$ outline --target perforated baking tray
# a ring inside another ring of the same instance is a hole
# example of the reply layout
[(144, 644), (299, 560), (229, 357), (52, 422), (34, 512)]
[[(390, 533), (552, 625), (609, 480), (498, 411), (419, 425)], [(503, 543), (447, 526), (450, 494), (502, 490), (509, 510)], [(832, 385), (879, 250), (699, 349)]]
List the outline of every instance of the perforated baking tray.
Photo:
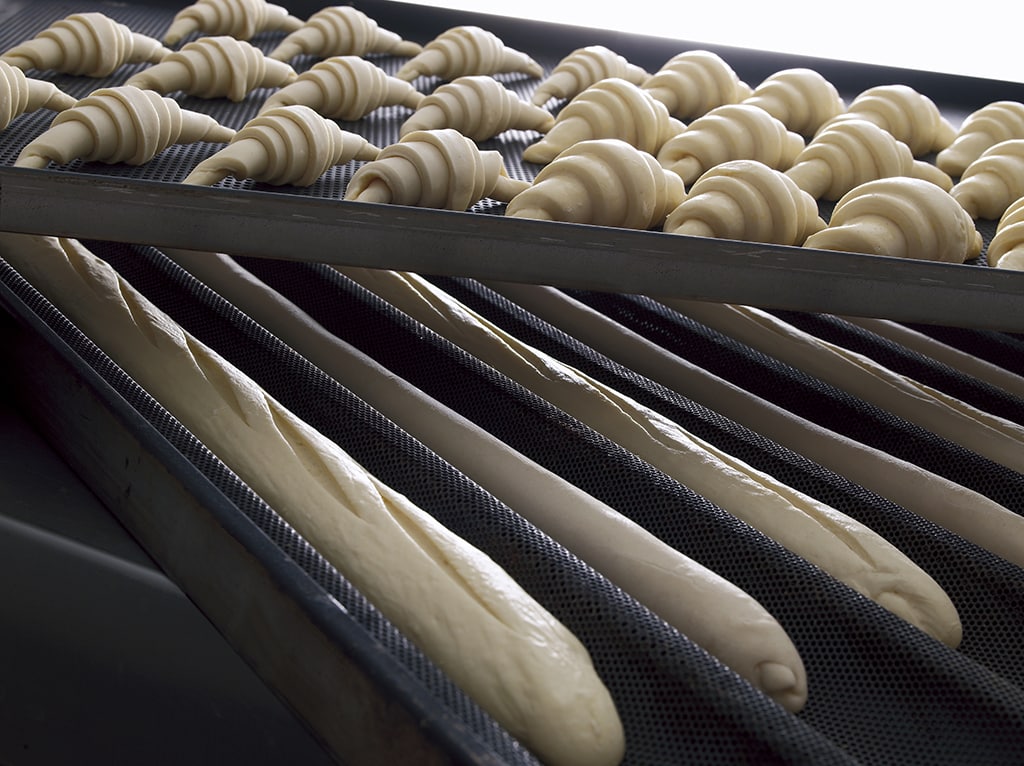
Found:
[[(253, 256), (394, 268), (425, 273), (545, 284), (578, 289), (607, 290), (1005, 330), (1024, 329), (1018, 305), (1024, 294), (1024, 275), (986, 268), (983, 259), (968, 265), (934, 263), (589, 226), (505, 219), (500, 205), (488, 200), (465, 213), (340, 201), (354, 165), (335, 168), (310, 189), (284, 189), (230, 179), (211, 189), (186, 188), (177, 182), (216, 146), (173, 147), (142, 168), (76, 163), (37, 171), (10, 167), (20, 147), (50, 122), (46, 112), (22, 117), (0, 137), (0, 229), (229, 252)], [(475, 22), (497, 33), (507, 44), (529, 53), (547, 68), (578, 46), (602, 43), (651, 71), (682, 50), (701, 47), (720, 53), (747, 82), (754, 83), (783, 68), (808, 65), (824, 74), (848, 100), (871, 85), (899, 82), (913, 86), (933, 99), (955, 125), (977, 107), (998, 99), (1024, 99), (1024, 84), (840, 62), (521, 20), (512, 17), (468, 13), (379, 1), (359, 4), (367, 14), (408, 39), (425, 42), (452, 25)], [(0, 47), (10, 46), (71, 11), (101, 9), (140, 32), (160, 36), (179, 4), (126, 5), (77, 2), (1, 3)], [(180, 96), (183, 106), (212, 114), (225, 124), (240, 128), (268, 93), (257, 91), (240, 104)], [(393, 141), (407, 112), (389, 107), (346, 127), (385, 145)], [(511, 174), (530, 179), (538, 169), (520, 161), (521, 150), (537, 136), (511, 130), (484, 145), (502, 151)], [(105, 80), (51, 76), (74, 95), (122, 81), (137, 67), (127, 66)], [(537, 82), (519, 75), (501, 75), (506, 85), (525, 96)], [(309, 15), (323, 4), (296, 1), (288, 6), (297, 16)], [(397, 67), (398, 61), (382, 57), (376, 61), (385, 69)], [(978, 224), (987, 242), (995, 223)], [(437, 82), (428, 78), (417, 86), (428, 90)], [(266, 36), (257, 43), (270, 46), (277, 38)]]

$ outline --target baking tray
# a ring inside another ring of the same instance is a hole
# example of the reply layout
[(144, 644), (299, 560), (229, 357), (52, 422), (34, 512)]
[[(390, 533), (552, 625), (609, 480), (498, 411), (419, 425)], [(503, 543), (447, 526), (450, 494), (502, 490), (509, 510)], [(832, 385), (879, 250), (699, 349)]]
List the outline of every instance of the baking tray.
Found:
[[(50, 117), (39, 113), (24, 117), (0, 136), (0, 229), (287, 259), (310, 258), (334, 264), (392, 268), (433, 274), (749, 304), (789, 310), (816, 311), (1011, 331), (1024, 330), (1024, 317), (1017, 309), (1024, 294), (1024, 274), (988, 268), (983, 261), (962, 265), (840, 253), (602, 227), (504, 219), (501, 206), (488, 201), (464, 213), (340, 201), (353, 165), (335, 169), (309, 189), (285, 189), (229, 180), (209, 189), (186, 188), (178, 182), (194, 164), (217, 148), (203, 145), (171, 149), (139, 169), (74, 162), (65, 167), (34, 170), (10, 167), (19, 146), (46, 127)], [(651, 71), (682, 49), (703, 48), (717, 52), (752, 85), (781, 68), (806, 65), (823, 73), (848, 100), (871, 85), (901, 82), (928, 94), (955, 125), (975, 108), (998, 99), (1024, 100), (1024, 84), (812, 58), (524, 20), (508, 16), (468, 13), (376, 0), (358, 5), (382, 26), (422, 43), (455, 24), (475, 23), (494, 31), (509, 45), (529, 53), (548, 68), (577, 46), (602, 43)], [(0, 4), (4, 21), (0, 47), (8, 47), (74, 10), (103, 10), (141, 32), (159, 36), (180, 4), (154, 3), (143, 6), (83, 2), (7, 3)], [(256, 92), (240, 104), (180, 97), (183, 106), (212, 114), (224, 123), (240, 128), (266, 95)], [(403, 112), (388, 107), (369, 118), (343, 127), (367, 134), (382, 146), (395, 139)], [(532, 136), (511, 130), (484, 146), (502, 150), (511, 174), (530, 179), (537, 169), (517, 159)], [(126, 78), (134, 69), (128, 65), (106, 81), (51, 76), (75, 95)], [(522, 76), (498, 77), (523, 95), (537, 83)], [(288, 9), (302, 17), (322, 7), (321, 3), (295, 2)], [(987, 243), (995, 223), (978, 222)], [(428, 79), (416, 84), (424, 92), (437, 83)], [(385, 70), (398, 64), (383, 57), (378, 61)]]

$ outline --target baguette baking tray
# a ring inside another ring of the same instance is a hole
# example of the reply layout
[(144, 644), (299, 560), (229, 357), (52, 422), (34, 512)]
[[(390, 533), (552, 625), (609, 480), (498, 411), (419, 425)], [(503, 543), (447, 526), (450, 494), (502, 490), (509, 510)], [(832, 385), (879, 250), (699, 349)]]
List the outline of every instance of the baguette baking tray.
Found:
[[(9, 167), (21, 146), (49, 123), (46, 111), (22, 118), (0, 138), (0, 229), (290, 259), (306, 256), (337, 264), (386, 267), (428, 273), (689, 298), (994, 329), (1021, 330), (1024, 322), (1016, 308), (1024, 293), (1024, 275), (984, 267), (984, 260), (963, 266), (597, 227), (504, 219), (501, 206), (487, 200), (468, 213), (340, 202), (352, 165), (333, 170), (310, 189), (282, 189), (228, 179), (212, 189), (185, 188), (176, 182), (217, 146), (172, 147), (141, 169), (76, 163), (39, 171)], [(972, 110), (997, 99), (1024, 99), (1023, 84), (816, 59), (526, 21), (509, 17), (456, 12), (378, 1), (359, 5), (382, 26), (423, 43), (454, 24), (476, 23), (495, 32), (509, 45), (529, 53), (548, 68), (577, 46), (602, 43), (651, 71), (685, 48), (703, 47), (720, 53), (747, 82), (754, 84), (775, 71), (792, 66), (814, 67), (836, 85), (847, 100), (871, 85), (898, 82), (911, 85), (932, 98), (955, 125)], [(71, 11), (102, 9), (140, 32), (160, 36), (178, 5), (139, 6), (82, 2), (8, 3), (0, 4), (4, 18), (0, 46), (10, 46)], [(240, 127), (267, 94), (257, 91), (241, 104), (181, 97), (184, 107), (211, 113), (227, 126)], [(381, 146), (397, 139), (397, 128), (407, 112), (389, 106), (346, 128), (366, 134)], [(537, 136), (510, 130), (484, 146), (502, 151), (511, 174), (531, 179), (538, 168), (520, 162), (520, 151)], [(104, 81), (55, 76), (73, 96), (122, 81), (135, 69), (128, 65)], [(514, 74), (498, 78), (525, 96), (537, 82)], [(292, 3), (290, 10), (300, 17), (319, 9), (318, 3)], [(424, 91), (437, 83), (428, 77), (416, 83)], [(994, 223), (979, 223), (987, 242)], [(377, 61), (385, 70), (398, 65), (384, 57)]]

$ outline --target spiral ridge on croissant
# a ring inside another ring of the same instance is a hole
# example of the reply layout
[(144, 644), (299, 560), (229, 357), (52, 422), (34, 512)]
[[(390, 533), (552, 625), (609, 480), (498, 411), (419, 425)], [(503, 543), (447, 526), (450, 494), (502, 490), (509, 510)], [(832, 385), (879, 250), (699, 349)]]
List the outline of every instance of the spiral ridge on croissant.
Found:
[(425, 97), (407, 81), (396, 78), (371, 61), (355, 55), (342, 55), (323, 59), (298, 75), (294, 81), (271, 94), (261, 106), (261, 112), (280, 106), (301, 104), (310, 107), (324, 117), (346, 121), (358, 121), (380, 107), (401, 105), (414, 110)]
[(420, 76), (435, 76), (445, 80), (451, 80), (464, 75), (492, 75), (502, 73), (521, 73), (540, 78), (544, 73), (540, 64), (524, 53), (508, 46), (494, 33), (474, 25), (462, 25), (448, 29), (426, 44), (421, 51), (398, 69), (394, 76), (410, 81)]
[(623, 79), (640, 86), (650, 75), (646, 70), (630, 62), (623, 56), (602, 45), (591, 45), (576, 49), (561, 59), (542, 82), (537, 87), (531, 97), (531, 102), (538, 106), (542, 106), (551, 99), (571, 99), (588, 87), (606, 78), (615, 77)]
[(126, 80), (125, 84), (165, 94), (178, 91), (201, 98), (224, 98), (239, 103), (253, 90), (259, 88), (276, 88), (293, 82), (298, 77), (289, 64), (266, 57), (261, 50), (250, 43), (227, 35), (201, 37), (188, 43), (179, 50), (172, 52), (160, 62), (137, 73)]
[(473, 140), (450, 128), (436, 130), (415, 131), (383, 149), (376, 159), (363, 165), (355, 172), (346, 189), (345, 200), (424, 207), (449, 210), (463, 211), (485, 198), (506, 202), (529, 186), (529, 182), (510, 178), (499, 152), (480, 149)]
[(953, 142), (957, 130), (941, 113), (933, 100), (908, 85), (900, 84), (889, 84), (872, 87), (858, 94), (850, 103), (846, 112), (831, 119), (825, 126), (844, 119), (866, 119), (878, 125), (909, 146), (913, 154), (917, 157), (944, 149)]
[(660, 166), (655, 157), (619, 139), (593, 139), (579, 142), (564, 151), (538, 173), (530, 187), (511, 200), (506, 209), (505, 216), (637, 229), (651, 229), (662, 225), (666, 217), (685, 197), (685, 187), (680, 177)]
[(538, 164), (545, 164), (551, 161), (561, 152), (579, 141), (606, 138), (620, 139), (645, 152), (656, 154), (668, 139), (684, 130), (683, 124), (671, 116), (667, 107), (641, 87), (621, 78), (608, 78), (590, 86), (571, 100), (559, 113), (554, 122), (542, 138), (525, 149), (522, 156), (525, 161)]
[(874, 123), (860, 119), (851, 119), (834, 123), (821, 131), (811, 140), (786, 172), (800, 187), (817, 199), (836, 200), (854, 187), (871, 180), (894, 176), (906, 176), (925, 179), (947, 192), (952, 188), (952, 179), (932, 165), (915, 159), (908, 146)]
[(291, 32), (267, 55), (271, 58), (287, 62), (300, 55), (309, 55), (325, 58), (345, 55), (362, 56), (375, 53), (385, 53), (397, 56), (411, 57), (421, 52), (422, 46), (417, 43), (405, 40), (395, 33), (380, 27), (376, 20), (352, 6), (327, 6), (312, 14), (301, 27)]
[(970, 217), (948, 193), (929, 181), (905, 177), (889, 177), (866, 182), (854, 188), (836, 203), (828, 227), (807, 238), (803, 246), (810, 248), (958, 263), (977, 257), (982, 250), (982, 238)]
[(707, 50), (689, 50), (677, 54), (668, 60), (642, 83), (642, 87), (658, 100), (666, 105), (671, 115), (684, 120), (695, 118), (718, 106), (743, 100), (751, 94), (751, 89), (719, 55)]
[(983, 152), (992, 146), (1005, 140), (1024, 138), (1024, 103), (1006, 100), (989, 103), (968, 115), (962, 123), (952, 143), (936, 155), (936, 163), (939, 168), (954, 177), (960, 176), (972, 162), (980, 157)]
[(799, 247), (811, 235), (825, 228), (825, 221), (819, 216), (817, 202), (780, 171), (757, 161), (741, 159), (721, 163), (710, 169), (693, 184), (684, 200), (668, 214), (663, 229), (667, 233), (701, 236)]
[(69, 108), (77, 102), (75, 98), (59, 89), (56, 85), (48, 81), (27, 77), (21, 69), (0, 60), (0, 131), (4, 130), (20, 115), (43, 109), (59, 112)]
[(973, 218), (997, 220), (1002, 216), (1008, 206), (1024, 194), (1024, 139), (1010, 139), (996, 144), (986, 150), (966, 168), (951, 192), (953, 196)]
[(1024, 270), (1024, 195), (1016, 200), (1009, 206), (1001, 217), (987, 249), (986, 256), (989, 265), (998, 268), (1018, 270)]
[(334, 121), (324, 118), (308, 107), (299, 105), (277, 107), (255, 117), (240, 128), (227, 146), (201, 162), (186, 177), (182, 183), (194, 185), (212, 185), (230, 175), (240, 179), (245, 178), (273, 185), (310, 186), (332, 167), (354, 160), (375, 160), (381, 151), (361, 135), (344, 130)]
[(809, 68), (797, 67), (778, 71), (764, 79), (745, 100), (745, 103), (752, 104), (765, 110), (785, 124), (789, 129), (806, 137), (814, 136), (827, 121), (846, 111), (846, 104), (833, 84), (817, 71)]
[(493, 77), (485, 75), (467, 75), (440, 86), (422, 99), (414, 112), (400, 127), (400, 136), (419, 130), (453, 128), (476, 141), (485, 141), (509, 129), (538, 131), (544, 134), (555, 121), (549, 112), (524, 100)]
[(272, 31), (289, 33), (300, 28), (304, 24), (302, 20), (290, 14), (286, 8), (263, 0), (198, 0), (177, 12), (163, 38), (164, 44), (173, 46), (189, 35), (195, 33), (207, 35), (227, 35), (243, 40), (250, 40), (260, 33)]
[(24, 147), (15, 162), (15, 166), (43, 168), (50, 162), (65, 164), (75, 159), (134, 165), (144, 164), (172, 145), (204, 141), (218, 143), (229, 141), (236, 131), (221, 125), (211, 116), (182, 108), (177, 102), (155, 92), (126, 85), (96, 90), (70, 108), (58, 113), (48, 129)]
[(109, 76), (125, 63), (157, 63), (171, 52), (156, 39), (134, 32), (127, 26), (99, 12), (73, 13), (55, 22), (32, 38), (4, 52), (0, 59), (15, 67), (97, 78)]
[(679, 175), (688, 186), (706, 171), (721, 163), (734, 160), (756, 160), (774, 169), (784, 170), (791, 166), (805, 146), (804, 137), (787, 129), (784, 124), (760, 108), (746, 104), (727, 104), (713, 109), (692, 121), (684, 130), (668, 139), (656, 155), (661, 164)]

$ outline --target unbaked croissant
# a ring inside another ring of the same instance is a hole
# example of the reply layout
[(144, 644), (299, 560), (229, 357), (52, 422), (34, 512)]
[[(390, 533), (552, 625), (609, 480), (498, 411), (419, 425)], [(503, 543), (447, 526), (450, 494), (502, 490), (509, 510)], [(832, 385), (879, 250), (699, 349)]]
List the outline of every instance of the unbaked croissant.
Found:
[(656, 154), (667, 140), (685, 129), (681, 122), (670, 115), (667, 107), (644, 89), (621, 78), (607, 78), (590, 86), (571, 100), (561, 111), (545, 135), (523, 151), (522, 158), (527, 162), (546, 165), (561, 152), (579, 141), (604, 138), (620, 139), (647, 153)]
[(653, 156), (619, 139), (593, 139), (579, 142), (564, 151), (538, 173), (530, 187), (513, 198), (506, 208), (506, 216), (635, 229), (652, 229), (662, 225), (666, 217), (685, 197), (685, 187), (679, 176), (661, 167)]
[(324, 118), (308, 107), (300, 105), (276, 107), (253, 118), (238, 131), (227, 146), (201, 162), (184, 178), (183, 183), (197, 185), (213, 185), (229, 175), (239, 179), (247, 178), (273, 185), (310, 186), (332, 167), (354, 160), (375, 160), (381, 151), (361, 135), (344, 130), (334, 121)]
[(11, 48), (0, 55), (0, 59), (15, 67), (97, 78), (109, 76), (125, 63), (157, 63), (170, 52), (158, 40), (132, 31), (129, 27), (99, 12), (73, 13), (38, 33), (35, 37)]
[(701, 236), (798, 247), (812, 234), (825, 228), (825, 221), (819, 216), (817, 202), (780, 171), (757, 161), (744, 159), (724, 162), (705, 172), (691, 187), (687, 196), (667, 217), (664, 227), (666, 233)]
[(750, 86), (741, 80), (733, 69), (718, 54), (704, 50), (689, 50), (677, 54), (664, 63), (661, 68), (644, 81), (642, 87), (658, 100), (666, 105), (671, 115), (684, 120), (695, 118), (720, 105), (741, 101), (751, 94)]
[(744, 101), (764, 109), (785, 124), (789, 129), (806, 137), (814, 136), (824, 123), (845, 111), (847, 106), (835, 86), (817, 71), (809, 68), (798, 67), (776, 71), (760, 83)]
[(747, 104), (727, 104), (715, 108), (690, 123), (685, 129), (667, 140), (656, 155), (661, 164), (679, 175), (687, 185), (693, 183), (700, 175), (714, 166), (727, 161), (744, 159), (755, 160), (775, 169), (784, 170), (791, 166), (805, 145), (803, 137), (787, 128), (783, 123), (758, 107)]
[(181, 108), (178, 102), (154, 92), (130, 86), (97, 89), (69, 109), (59, 113), (46, 131), (25, 146), (15, 162), (15, 166), (45, 168), (49, 162), (65, 164), (75, 159), (108, 163), (144, 164), (171, 145), (204, 141), (217, 143), (230, 141), (235, 131), (220, 124), (209, 115)]
[(493, 33), (478, 26), (463, 25), (450, 28), (425, 45), (422, 51), (405, 63), (395, 74), (398, 78), (410, 81), (420, 76), (435, 76), (445, 80), (451, 80), (464, 75), (492, 75), (502, 73), (521, 73), (538, 78), (543, 75), (543, 68), (527, 54), (505, 45), (503, 41)]
[(300, 28), (288, 34), (268, 55), (272, 58), (287, 62), (302, 54), (325, 58), (344, 55), (363, 56), (374, 53), (383, 53), (406, 57), (414, 56), (422, 50), (422, 46), (417, 43), (405, 40), (392, 31), (381, 28), (375, 20), (353, 6), (330, 6), (321, 9), (310, 16)]
[(195, 33), (207, 35), (228, 35), (243, 40), (250, 40), (262, 32), (281, 32), (290, 33), (302, 27), (303, 21), (289, 13), (286, 8), (263, 0), (198, 0), (193, 4), (181, 9), (174, 17), (163, 39), (165, 44), (173, 46), (189, 35)]
[(401, 136), (417, 130), (453, 128), (476, 141), (485, 141), (509, 129), (547, 132), (555, 121), (552, 115), (544, 109), (521, 99), (517, 94), (489, 75), (467, 75), (440, 86), (422, 99), (414, 112), (400, 127)]
[(836, 200), (854, 187), (867, 181), (893, 176), (907, 176), (925, 179), (947, 192), (952, 188), (952, 179), (933, 165), (914, 158), (908, 146), (874, 123), (861, 119), (851, 119), (838, 122), (821, 131), (811, 140), (786, 172), (798, 185), (817, 199)]
[(952, 143), (936, 155), (936, 163), (938, 167), (953, 177), (959, 177), (970, 163), (977, 159), (987, 149), (1001, 141), (1020, 138), (1024, 138), (1024, 103), (1005, 100), (990, 103), (971, 113), (962, 123)]
[(590, 45), (575, 50), (560, 60), (545, 79), (537, 87), (531, 97), (532, 104), (542, 106), (551, 99), (570, 99), (598, 81), (611, 77), (619, 77), (640, 86), (650, 75), (645, 69), (629, 62), (626, 58), (602, 45)]
[(806, 239), (804, 246), (810, 248), (958, 263), (977, 257), (981, 252), (983, 241), (971, 218), (948, 193), (929, 181), (905, 177), (889, 177), (866, 182), (854, 188), (840, 199), (834, 208), (828, 227)]
[(529, 182), (509, 177), (500, 152), (480, 149), (473, 140), (450, 128), (409, 133), (398, 142), (385, 147), (375, 160), (360, 166), (347, 185), (345, 200), (414, 206), (463, 211), (485, 198), (506, 202), (529, 186)]
[(300, 104), (310, 107), (326, 118), (347, 121), (358, 121), (379, 107), (400, 105), (414, 110), (425, 97), (407, 81), (396, 78), (368, 59), (353, 55), (342, 55), (323, 59), (298, 75), (295, 81), (272, 93), (262, 105), (261, 112), (280, 106)]
[(952, 189), (951, 194), (973, 218), (998, 220), (1009, 205), (1024, 194), (1024, 138), (1002, 141), (987, 149), (963, 171), (960, 179)]
[(986, 253), (987, 262), (991, 266), (999, 268), (1018, 270), (1024, 270), (1024, 197), (1020, 197), (1006, 209), (999, 221)]
[(69, 108), (76, 103), (76, 99), (58, 88), (55, 84), (48, 81), (27, 77), (21, 69), (0, 60), (0, 131), (4, 130), (20, 115), (33, 112), (39, 109), (46, 109), (58, 112)]
[(276, 88), (293, 82), (297, 76), (291, 65), (266, 57), (261, 50), (250, 43), (227, 35), (203, 37), (188, 43), (179, 50), (171, 53), (160, 62), (137, 73), (126, 80), (125, 84), (166, 94), (178, 91), (201, 98), (224, 98), (239, 103), (253, 90), (259, 88)]
[(866, 119), (878, 125), (908, 145), (915, 157), (942, 150), (951, 144), (956, 135), (956, 129), (941, 113), (933, 100), (908, 85), (890, 84), (872, 87), (858, 94), (850, 103), (846, 112), (831, 119), (825, 126), (844, 119)]

